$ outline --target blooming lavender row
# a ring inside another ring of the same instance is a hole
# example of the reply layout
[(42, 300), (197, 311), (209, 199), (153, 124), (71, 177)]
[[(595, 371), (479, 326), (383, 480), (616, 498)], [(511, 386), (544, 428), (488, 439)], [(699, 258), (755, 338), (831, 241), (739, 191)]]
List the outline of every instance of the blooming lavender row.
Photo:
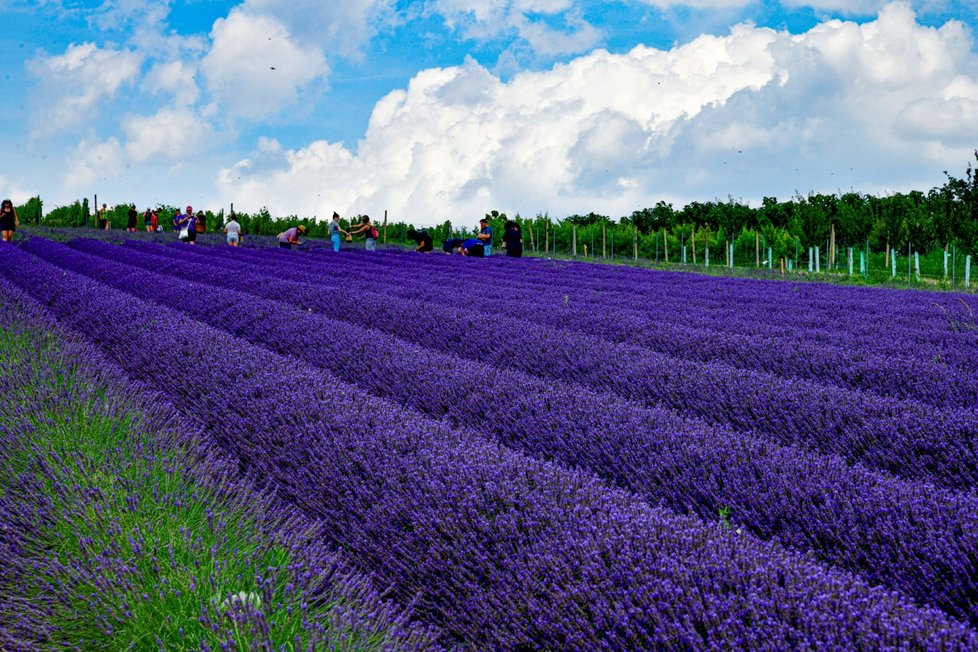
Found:
[[(236, 466), (207, 450), (191, 426), (163, 408), (143, 401), (123, 373), (57, 325), (34, 301), (0, 278), (0, 394), (0, 552), (0, 648), (31, 649), (42, 646), (98, 648), (108, 639), (120, 648), (150, 629), (159, 647), (207, 649), (208, 644), (271, 650), (272, 640), (312, 648), (363, 643), (362, 649), (439, 649), (429, 631), (407, 623), (409, 613), (379, 599), (364, 578), (351, 572), (345, 562), (316, 539), (316, 526), (237, 477)], [(70, 443), (61, 440), (70, 431)]]
[[(362, 257), (308, 256), (303, 259), (327, 264), (331, 268), (351, 262), (361, 269), (388, 275), (406, 270), (417, 273), (415, 280), (427, 280), (439, 287), (442, 297), (471, 292), (472, 285), (504, 293), (504, 297), (533, 299), (535, 305), (543, 304), (559, 307), (576, 304), (600, 312), (633, 314), (658, 326), (665, 323), (753, 335), (767, 339), (779, 338), (805, 343), (833, 343), (844, 350), (882, 353), (892, 356), (918, 355), (924, 360), (957, 365), (971, 371), (978, 357), (978, 344), (971, 335), (978, 327), (973, 297), (926, 294), (927, 302), (919, 307), (921, 294), (857, 288), (832, 288), (837, 291), (828, 304), (811, 300), (813, 284), (787, 284), (746, 280), (704, 278), (689, 274), (651, 273), (645, 271), (633, 279), (620, 278), (598, 289), (587, 289), (591, 267), (527, 265), (516, 270), (503, 267), (464, 270), (456, 268), (461, 261), (429, 256), (424, 262), (394, 256)], [(727, 290), (741, 286), (750, 292), (739, 302)], [(860, 298), (855, 306), (844, 300), (848, 291)], [(539, 282), (525, 281), (535, 273)], [(462, 272), (478, 272), (477, 278)], [(912, 313), (907, 304), (916, 306)]]
[[(65, 322), (87, 334), (133, 374), (169, 391), (243, 464), (272, 482), (279, 493), (332, 526), (330, 534), (403, 599), (416, 596), (418, 612), (475, 648), (645, 649), (649, 648), (748, 649), (824, 648), (879, 649), (910, 647), (962, 649), (978, 645), (975, 633), (935, 610), (916, 607), (910, 601), (765, 544), (654, 509), (622, 492), (611, 491), (585, 474), (530, 460), (468, 433), (416, 416), (296, 361), (275, 355), (158, 306), (151, 306), (11, 248), (0, 248), (0, 272), (27, 288)], [(227, 387), (235, 388), (234, 400), (228, 403)]]
[[(293, 297), (296, 303), (332, 317), (401, 337), (429, 348), (559, 381), (612, 391), (632, 401), (678, 410), (682, 413), (740, 430), (757, 432), (785, 445), (799, 444), (910, 479), (924, 479), (946, 488), (971, 488), (978, 479), (978, 452), (975, 448), (978, 419), (972, 410), (944, 410), (911, 401), (899, 401), (820, 385), (806, 381), (787, 381), (767, 373), (733, 369), (725, 365), (680, 360), (643, 349), (502, 317), (410, 301), (363, 290), (356, 293), (265, 276), (260, 284), (243, 287), (234, 278), (246, 269), (229, 264), (222, 270), (182, 261), (173, 273), (276, 299)], [(473, 334), (493, 334), (491, 344)], [(74, 245), (82, 249), (96, 245), (79, 242)]]
[[(886, 334), (856, 332), (842, 337), (819, 316), (818, 328), (798, 331), (772, 327), (756, 315), (725, 308), (722, 313), (704, 312), (690, 304), (696, 293), (684, 289), (679, 302), (673, 289), (653, 287), (640, 301), (610, 302), (613, 290), (582, 294), (569, 287), (577, 278), (553, 269), (550, 286), (535, 284), (521, 291), (519, 287), (524, 270), (515, 278), (493, 277), (491, 270), (476, 269), (479, 278), (469, 278), (464, 267), (432, 273), (446, 264), (445, 257), (395, 256), (292, 256), (288, 270), (278, 269), (276, 273), (292, 273), (306, 281), (331, 283), (342, 282), (337, 276), (356, 277), (359, 286), (369, 287), (371, 278), (384, 287), (384, 292), (406, 297), (420, 295), (424, 300), (445, 303), (470, 294), (477, 285), (479, 301), (470, 307), (538, 322), (554, 319), (563, 326), (608, 339), (633, 343), (674, 355), (703, 361), (714, 360), (737, 366), (750, 366), (788, 377), (809, 378), (843, 387), (873, 391), (885, 396), (914, 398), (937, 406), (973, 406), (978, 378), (974, 370), (978, 353), (967, 333), (948, 333), (946, 322), (929, 330), (917, 324), (912, 328), (897, 328), (882, 316), (875, 322)], [(234, 252), (198, 248), (199, 256), (267, 263), (285, 259), (270, 252)], [(791, 301), (777, 310), (795, 316), (803, 305), (781, 284), (756, 284), (755, 289), (781, 289), (780, 298)], [(947, 309), (934, 301), (943, 312), (961, 307), (956, 300), (949, 300)], [(918, 342), (922, 333), (927, 335), (927, 343)], [(657, 279), (660, 274), (644, 274)]]
[[(537, 293), (551, 286), (557, 277), (567, 293), (588, 290), (592, 296), (625, 296), (631, 304), (645, 306), (655, 318), (667, 318), (676, 300), (691, 304), (705, 302), (733, 316), (742, 315), (758, 322), (780, 323), (784, 328), (797, 329), (803, 322), (815, 329), (824, 329), (825, 315), (842, 317), (832, 326), (855, 338), (863, 338), (868, 330), (890, 333), (895, 329), (928, 340), (958, 341), (975, 353), (975, 342), (964, 331), (975, 327), (978, 302), (966, 295), (935, 295), (931, 293), (909, 293), (891, 290), (827, 286), (819, 284), (739, 279), (722, 279), (686, 274), (597, 266), (579, 263), (531, 261), (507, 261), (516, 265), (479, 265), (470, 270), (487, 282), (498, 281), (515, 289), (528, 284)], [(366, 261), (362, 257), (348, 256), (347, 260), (357, 259), (375, 266), (403, 264), (396, 255), (374, 257)], [(424, 263), (427, 274), (438, 268), (449, 268), (459, 262), (431, 256)]]
[[(467, 270), (457, 269), (461, 261), (429, 256), (424, 261), (393, 255), (370, 257), (306, 256), (333, 265), (354, 262), (362, 269), (390, 270), (394, 268), (423, 270), (423, 277), (439, 281), (443, 292), (452, 295), (458, 292), (470, 292), (474, 282), (481, 287), (499, 285), (518, 297), (525, 294), (540, 302), (559, 305), (565, 296), (577, 304), (591, 306), (604, 305), (617, 311), (637, 311), (639, 316), (659, 322), (708, 326), (723, 323), (723, 329), (769, 337), (788, 337), (834, 343), (846, 349), (860, 348), (892, 355), (923, 354), (947, 364), (960, 364), (970, 369), (978, 356), (978, 345), (970, 335), (978, 326), (974, 297), (860, 288), (827, 288), (833, 294), (823, 301), (813, 297), (823, 286), (739, 279), (720, 279), (693, 275), (621, 269), (618, 277), (595, 288), (590, 276), (599, 274), (597, 266), (533, 261), (515, 268), (504, 266), (473, 267)], [(620, 270), (603, 270), (605, 274), (617, 274)]]
[[(907, 356), (897, 357), (871, 353), (860, 354), (835, 346), (820, 345), (812, 341), (753, 336), (725, 330), (722, 324), (714, 323), (707, 327), (695, 327), (660, 321), (652, 322), (635, 311), (615, 309), (603, 303), (590, 303), (583, 307), (569, 301), (542, 302), (528, 297), (534, 307), (530, 311), (510, 285), (489, 284), (479, 288), (477, 305), (468, 304), (463, 308), (521, 319), (545, 326), (570, 330), (611, 341), (641, 346), (671, 356), (704, 362), (716, 361), (739, 368), (754, 369), (789, 378), (802, 378), (842, 388), (856, 389), (896, 398), (909, 398), (940, 407), (972, 407), (978, 404), (978, 377), (973, 373)], [(384, 269), (347, 265), (345, 269), (356, 273), (358, 289), (387, 293), (409, 300), (457, 305), (457, 293), (448, 291), (442, 278), (418, 277), (414, 270)], [(309, 264), (280, 265), (281, 259), (266, 255), (264, 269), (275, 276), (304, 282), (319, 278), (322, 285), (343, 282), (335, 277), (321, 278), (324, 261), (318, 260), (319, 268)], [(688, 315), (681, 307), (677, 314)]]
[[(295, 355), (365, 389), (436, 418), (476, 431), (523, 452), (594, 472), (655, 502), (713, 519), (719, 506), (730, 507), (739, 526), (849, 569), (935, 605), (960, 618), (978, 622), (978, 612), (969, 597), (974, 588), (969, 579), (978, 573), (978, 538), (966, 533), (978, 532), (978, 499), (896, 480), (845, 465), (841, 460), (774, 446), (756, 438), (684, 421), (665, 411), (640, 408), (614, 397), (432, 352), (394, 338), (366, 337), (359, 327), (299, 310), (281, 313), (281, 306), (232, 290), (223, 290), (192, 282), (179, 282), (122, 263), (150, 265), (161, 271), (180, 271), (180, 265), (101, 243), (89, 245), (109, 259), (100, 259), (50, 243), (36, 242), (25, 247), (49, 261), (135, 295), (180, 310), (193, 317), (285, 355)], [(268, 281), (259, 274), (235, 273), (235, 283), (243, 287), (262, 286)]]

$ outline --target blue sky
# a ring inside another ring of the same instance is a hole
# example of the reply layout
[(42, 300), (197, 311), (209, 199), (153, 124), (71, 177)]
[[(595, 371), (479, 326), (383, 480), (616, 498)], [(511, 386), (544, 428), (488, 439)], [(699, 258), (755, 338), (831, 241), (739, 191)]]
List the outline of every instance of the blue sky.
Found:
[(39, 193), (48, 208), (98, 193), (100, 202), (228, 207), (304, 215), (383, 213), (419, 224), (474, 221), (487, 210), (563, 216), (594, 211), (617, 217), (663, 200), (674, 204), (732, 198), (757, 204), (763, 196), (851, 191), (878, 194), (939, 186), (946, 168), (960, 175), (978, 144), (978, 52), (974, 38), (978, 1), (782, 0), (633, 0), (585, 2), (570, 0), (348, 0), (340, 4), (313, 0), (39, 0), (0, 0), (0, 16), (8, 34), (0, 65), (11, 99), (0, 114), (7, 164), (0, 168), (0, 193), (18, 201)]

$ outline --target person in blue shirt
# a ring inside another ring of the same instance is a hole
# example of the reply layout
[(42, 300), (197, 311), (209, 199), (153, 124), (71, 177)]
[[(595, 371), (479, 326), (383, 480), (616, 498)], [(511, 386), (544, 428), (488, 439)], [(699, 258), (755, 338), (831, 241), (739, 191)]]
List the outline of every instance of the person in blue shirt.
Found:
[[(190, 244), (195, 244), (196, 238), (196, 216), (193, 211), (192, 206), (187, 206), (185, 213), (174, 216), (174, 230), (180, 232), (179, 241)], [(186, 235), (182, 234), (184, 229), (186, 229)]]
[(443, 252), (450, 254), (456, 252), (464, 240), (461, 238), (450, 238), (443, 241)]
[(493, 236), (493, 230), (487, 218), (480, 219), (480, 232), (477, 236), (477, 238), (484, 247), (484, 256), (491, 256), (491, 251)]
[(482, 257), (486, 256), (486, 245), (478, 239), (467, 239), (462, 242), (459, 248), (459, 253), (465, 256), (476, 257)]

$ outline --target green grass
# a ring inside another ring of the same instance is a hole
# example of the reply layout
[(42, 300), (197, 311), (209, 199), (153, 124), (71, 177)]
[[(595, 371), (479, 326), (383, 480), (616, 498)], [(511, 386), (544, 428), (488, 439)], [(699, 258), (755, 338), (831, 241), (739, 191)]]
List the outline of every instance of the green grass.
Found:
[[(263, 509), (267, 502), (247, 490), (237, 494), (200, 482), (201, 473), (186, 450), (151, 425), (133, 402), (60, 355), (57, 336), (8, 324), (0, 327), (0, 386), (3, 390), (0, 423), (8, 441), (0, 455), (0, 499), (20, 505), (31, 520), (15, 570), (1, 575), (0, 627), (33, 630), (32, 647), (59, 649), (77, 647), (88, 650), (213, 648), (231, 641), (234, 649), (304, 649), (310, 643), (335, 649), (376, 649), (390, 642), (388, 632), (365, 618), (361, 627), (352, 615), (358, 608), (356, 590), (331, 590), (329, 582), (346, 580), (310, 566), (301, 558), (301, 541), (284, 542), (274, 531), (284, 523)], [(43, 605), (25, 617), (10, 610), (15, 604)], [(314, 588), (315, 599), (310, 599), (299, 587)]]

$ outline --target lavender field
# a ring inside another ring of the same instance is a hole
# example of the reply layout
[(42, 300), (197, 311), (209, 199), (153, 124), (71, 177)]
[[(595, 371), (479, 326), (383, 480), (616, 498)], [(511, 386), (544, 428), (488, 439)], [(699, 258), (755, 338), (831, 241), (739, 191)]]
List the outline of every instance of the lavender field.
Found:
[(0, 557), (0, 649), (50, 646), (222, 649), (721, 650), (978, 650), (978, 301), (970, 296), (720, 278), (536, 259), (472, 259), (391, 251), (292, 251), (81, 239), (60, 243), (38, 237), (0, 248), (0, 330), (7, 352), (0, 362)]

